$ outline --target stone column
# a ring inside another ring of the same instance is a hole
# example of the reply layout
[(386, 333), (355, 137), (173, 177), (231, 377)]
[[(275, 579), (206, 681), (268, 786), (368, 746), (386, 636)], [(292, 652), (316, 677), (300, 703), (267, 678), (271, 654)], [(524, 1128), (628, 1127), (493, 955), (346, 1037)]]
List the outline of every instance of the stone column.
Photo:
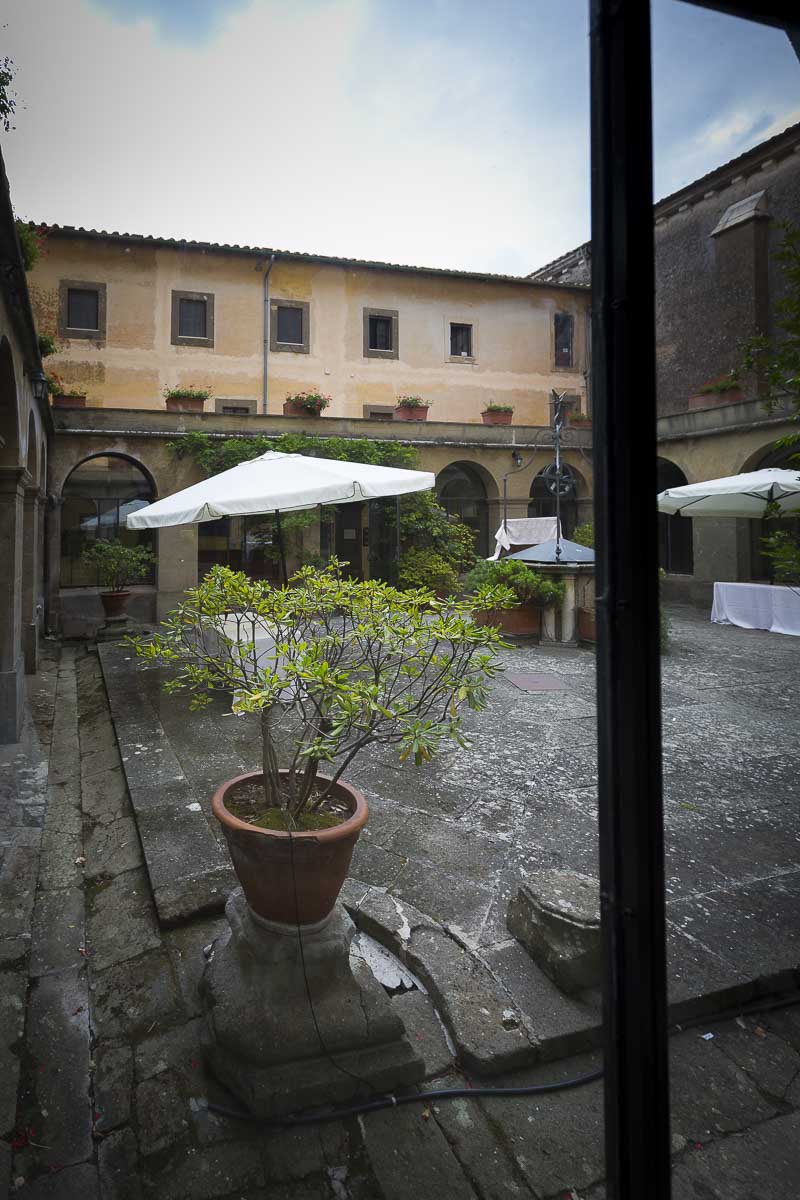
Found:
[(36, 485), (24, 488), (22, 588), (22, 635), (25, 674), (35, 674), (38, 668), (38, 643), (39, 619), (38, 606), (41, 574), (40, 511), (44, 495)]
[(50, 496), (45, 511), (45, 572), (46, 582), (45, 605), (46, 630), (55, 633), (59, 632), (61, 615), (59, 594), (60, 588), (61, 540), (61, 522), (63, 499)]
[(566, 572), (562, 578), (565, 585), (565, 593), (561, 608), (561, 635), (560, 639), (562, 643), (571, 643), (575, 641), (576, 633), (575, 627), (576, 623), (576, 597), (575, 593), (576, 575)]
[(15, 742), (19, 739), (22, 720), (24, 697), (22, 639), (23, 551), (24, 495), (31, 478), (26, 469), (19, 467), (0, 467), (0, 560), (2, 567), (0, 574), (0, 744)]
[(157, 620), (162, 621), (168, 613), (180, 603), (187, 588), (193, 587), (197, 584), (198, 526), (193, 525), (161, 528), (157, 534)]

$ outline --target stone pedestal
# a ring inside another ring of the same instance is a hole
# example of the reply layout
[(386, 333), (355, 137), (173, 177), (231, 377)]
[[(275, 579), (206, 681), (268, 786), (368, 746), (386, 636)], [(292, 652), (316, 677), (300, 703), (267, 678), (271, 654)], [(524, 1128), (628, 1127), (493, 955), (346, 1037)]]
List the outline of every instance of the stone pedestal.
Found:
[(272, 925), (252, 914), (240, 888), (230, 896), (225, 911), (231, 928), (216, 942), (202, 984), (208, 1019), (209, 1040), (204, 1052), (212, 1073), (254, 1113), (268, 1117), (384, 1092), (421, 1080), (424, 1064), (407, 1042), (402, 1022), (393, 1009), (386, 994), (364, 962), (350, 959), (349, 948), (356, 928), (340, 903), (321, 927), (302, 927), (302, 954), (297, 928)]
[(601, 941), (598, 881), (594, 877), (566, 870), (536, 872), (519, 890), (508, 906), (507, 928), (527, 948), (537, 964), (564, 992), (571, 994), (598, 986), (601, 976)]

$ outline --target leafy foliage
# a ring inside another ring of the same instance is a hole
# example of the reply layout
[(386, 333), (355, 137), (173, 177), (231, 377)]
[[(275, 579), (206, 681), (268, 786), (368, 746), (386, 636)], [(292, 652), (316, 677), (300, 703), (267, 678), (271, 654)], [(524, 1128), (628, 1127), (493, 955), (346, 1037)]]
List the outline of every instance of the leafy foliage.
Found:
[(38, 334), (38, 343), (40, 355), (43, 359), (57, 352), (58, 346), (56, 340), (52, 335), (44, 334)]
[(332, 400), (330, 396), (324, 395), (318, 391), (310, 391), (287, 395), (286, 402), (294, 405), (302, 409), (312, 415), (318, 415), (331, 404)]
[(459, 576), (451, 561), (435, 550), (429, 547), (421, 549), (410, 548), (402, 557), (399, 574), (399, 586), (404, 589), (429, 588), (441, 596), (455, 594), (458, 589)]
[(68, 397), (75, 397), (84, 396), (85, 392), (70, 387), (64, 383), (60, 376), (53, 372), (46, 375), (48, 393), (52, 395), (60, 395)]
[(165, 387), (163, 391), (163, 395), (165, 399), (195, 399), (205, 401), (211, 398), (211, 390), (207, 388), (198, 388), (192, 385), (184, 385), (186, 386)]
[(97, 569), (101, 587), (114, 591), (122, 591), (131, 583), (144, 578), (148, 573), (155, 559), (151, 551), (144, 546), (127, 546), (117, 539), (99, 539), (92, 542), (83, 550), (82, 557), (83, 561)]
[(24, 267), (27, 273), (31, 270), (41, 255), (44, 242), (43, 234), (23, 220), (15, 219), (15, 225), (22, 255)]
[(396, 408), (403, 408), (416, 409), (430, 406), (430, 402), (417, 395), (402, 395), (397, 398)]
[(13, 120), (16, 109), (16, 94), (11, 87), (16, 69), (12, 60), (6, 55), (0, 62), (0, 123), (6, 133), (14, 129)]
[(465, 577), (464, 584), (467, 591), (479, 592), (481, 588), (502, 586), (511, 589), (519, 604), (532, 603), (544, 606), (559, 603), (563, 600), (565, 593), (565, 586), (563, 582), (540, 574), (518, 559), (506, 558), (492, 562), (488, 561), (479, 562)]
[(771, 563), (774, 578), (777, 583), (792, 585), (800, 585), (800, 541), (796, 535), (786, 530), (777, 530), (761, 540), (765, 555)]
[(484, 411), (494, 413), (514, 413), (514, 406), (510, 405), (502, 404), (491, 402), (486, 405)]
[[(401, 760), (412, 759), (418, 765), (431, 760), (443, 739), (466, 745), (460, 713), (465, 706), (479, 711), (487, 703), (488, 683), (501, 668), (494, 649), (502, 644), (496, 630), (473, 623), (474, 611), (502, 606), (503, 597), (490, 589), (472, 603), (438, 600), (429, 588), (403, 592), (377, 580), (358, 581), (341, 577), (342, 564), (333, 559), (323, 571), (304, 567), (281, 589), (217, 565), (169, 616), (153, 639), (133, 639), (138, 656), (173, 668), (167, 692), (189, 691), (192, 710), (206, 706), (215, 690), (235, 693), (234, 711), (260, 713), (265, 807), (283, 809), (292, 825), (304, 811), (317, 812), (331, 788), (316, 786), (319, 764), (333, 764), (332, 782), (336, 782), (361, 750), (375, 742), (395, 747)], [(279, 740), (286, 725), (291, 766), (282, 774), (278, 771)], [(273, 648), (256, 647), (256, 638), (268, 635)]]
[(592, 549), (594, 545), (594, 527), (592, 521), (588, 521), (576, 526), (571, 536), (571, 540), (578, 544)]

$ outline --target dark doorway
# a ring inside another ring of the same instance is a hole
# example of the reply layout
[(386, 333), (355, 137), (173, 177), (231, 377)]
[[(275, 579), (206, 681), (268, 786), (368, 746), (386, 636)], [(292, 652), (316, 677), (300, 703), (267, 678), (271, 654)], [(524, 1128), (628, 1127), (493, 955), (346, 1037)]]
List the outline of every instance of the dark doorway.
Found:
[[(660, 567), (669, 574), (693, 575), (693, 523), (692, 518), (658, 513), (659, 561)], [(683, 472), (673, 463), (665, 459), (657, 458), (657, 489), (659, 493), (667, 488), (683, 486), (688, 482)]]
[(449, 465), (437, 476), (436, 483), (437, 500), (451, 516), (456, 516), (474, 532), (476, 553), (482, 558), (489, 555), (489, 512), (486, 488), (476, 468), (466, 463), (460, 462)]
[(356, 578), (363, 578), (362, 559), (362, 523), (363, 503), (348, 503), (338, 507), (335, 522), (335, 553), (337, 558), (348, 565), (349, 574)]

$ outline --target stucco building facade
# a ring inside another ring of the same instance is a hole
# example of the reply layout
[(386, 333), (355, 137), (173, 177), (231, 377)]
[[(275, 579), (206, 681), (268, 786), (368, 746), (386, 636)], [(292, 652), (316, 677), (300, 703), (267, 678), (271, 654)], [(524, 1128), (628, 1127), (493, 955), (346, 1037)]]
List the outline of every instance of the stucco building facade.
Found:
[[(776, 440), (797, 429), (788, 397), (767, 408), (764, 393), (755, 377), (742, 376), (740, 387), (731, 387), (726, 378), (741, 360), (741, 342), (756, 334), (773, 335), (788, 283), (779, 258), (784, 222), (800, 222), (800, 125), (796, 125), (657, 203), (654, 210), (656, 283), (657, 392), (659, 459), (658, 489), (785, 463), (790, 452), (775, 447)], [(714, 580), (764, 578), (768, 568), (759, 547), (765, 532), (762, 522), (660, 517), (661, 560), (668, 573), (667, 593), (708, 602)], [(532, 274), (541, 282), (591, 283), (591, 245), (586, 244)]]

